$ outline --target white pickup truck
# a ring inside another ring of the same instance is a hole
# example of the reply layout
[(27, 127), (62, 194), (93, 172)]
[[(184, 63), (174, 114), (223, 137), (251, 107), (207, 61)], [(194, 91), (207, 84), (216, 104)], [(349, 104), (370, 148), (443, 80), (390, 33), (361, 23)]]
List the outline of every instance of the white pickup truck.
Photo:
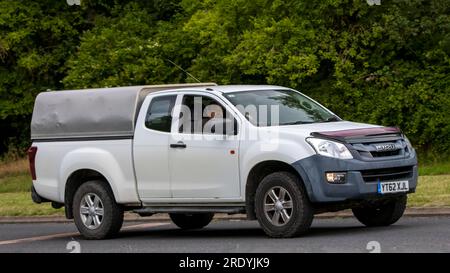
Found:
[(257, 219), (265, 233), (272, 237), (292, 237), (306, 232), (310, 227), (314, 214), (351, 208), (356, 218), (366, 226), (383, 226), (393, 224), (402, 216), (406, 206), (407, 194), (415, 191), (418, 171), (416, 153), (405, 135), (397, 127), (386, 127), (345, 121), (312, 99), (290, 88), (264, 85), (238, 85), (220, 86), (206, 83), (197, 84), (146, 86), (43, 92), (37, 96), (32, 117), (31, 130), (32, 145), (28, 152), (33, 183), (32, 198), (36, 203), (51, 202), (54, 208), (65, 207), (66, 217), (74, 220), (79, 232), (88, 239), (101, 239), (115, 235), (121, 228), (125, 211), (135, 212), (142, 216), (150, 216), (156, 213), (168, 213), (175, 224), (184, 229), (202, 228), (212, 220), (215, 213), (246, 213), (249, 220)]

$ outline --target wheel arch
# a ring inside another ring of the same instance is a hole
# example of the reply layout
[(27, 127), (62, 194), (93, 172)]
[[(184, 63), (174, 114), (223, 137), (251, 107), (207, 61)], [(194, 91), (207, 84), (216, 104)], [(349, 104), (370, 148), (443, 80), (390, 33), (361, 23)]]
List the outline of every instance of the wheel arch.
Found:
[[(247, 177), (245, 189), (245, 196), (246, 210), (248, 219), (255, 220), (256, 218), (254, 201), (255, 197), (256, 190), (259, 184), (263, 178), (270, 174), (275, 172), (279, 172), (283, 171), (291, 173), (297, 176), (301, 185), (306, 188), (305, 181), (300, 174), (292, 165), (282, 161), (276, 160), (267, 160), (258, 163), (252, 167)], [(309, 194), (308, 194), (307, 198), (309, 199)]]
[(106, 178), (103, 174), (96, 170), (90, 169), (84, 168), (86, 169), (80, 169), (75, 171), (70, 174), (65, 184), (64, 195), (65, 210), (65, 214), (67, 219), (73, 219), (73, 199), (76, 192), (81, 185), (89, 181), (97, 181), (110, 189), (114, 196), (114, 199), (116, 199), (114, 192), (110, 184)]

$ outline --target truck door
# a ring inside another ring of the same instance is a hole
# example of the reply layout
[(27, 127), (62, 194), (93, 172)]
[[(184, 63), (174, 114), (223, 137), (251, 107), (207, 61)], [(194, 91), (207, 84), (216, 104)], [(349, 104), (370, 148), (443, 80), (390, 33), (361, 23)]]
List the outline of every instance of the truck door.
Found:
[(171, 197), (169, 166), (169, 142), (172, 119), (172, 112), (176, 101), (177, 95), (164, 95), (150, 95), (144, 101), (136, 125), (133, 146), (134, 163), (137, 183), (138, 192), (141, 199), (152, 198), (166, 198)]
[[(172, 137), (169, 144), (169, 166), (171, 178), (171, 187), (173, 199), (194, 198), (200, 202), (203, 199), (240, 198), (239, 162), (238, 158), (239, 141), (237, 136), (213, 135), (205, 131), (208, 120), (219, 115), (226, 116), (227, 108), (211, 95), (204, 95), (184, 94), (181, 100), (181, 104), (177, 104), (172, 132)], [(186, 109), (190, 116), (185, 116)], [(200, 115), (196, 121), (196, 116)]]

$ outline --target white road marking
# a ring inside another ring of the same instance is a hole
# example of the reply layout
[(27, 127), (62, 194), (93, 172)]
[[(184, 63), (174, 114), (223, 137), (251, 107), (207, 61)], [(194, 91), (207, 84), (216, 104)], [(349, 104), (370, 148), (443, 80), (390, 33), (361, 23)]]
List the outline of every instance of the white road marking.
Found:
[(19, 239), (15, 239), (11, 240), (0, 241), (0, 245), (7, 245), (12, 244), (23, 243), (39, 241), (64, 237), (70, 237), (79, 235), (79, 233), (74, 233), (76, 232), (72, 233), (62, 233), (50, 235), (48, 235), (33, 237)]
[(121, 230), (128, 230), (138, 228), (138, 229), (145, 228), (161, 226), (165, 225), (169, 225), (169, 223), (167, 222), (160, 222), (156, 223), (148, 223), (133, 225), (123, 227)]
[[(77, 232), (71, 232), (69, 233), (63, 233), (55, 234), (40, 236), (26, 238), (16, 239), (10, 240), (0, 241), (0, 245), (5, 245), (23, 243), (42, 241), (51, 239), (69, 237), (77, 236), (81, 235)], [(143, 223), (145, 224), (141, 224), (126, 226), (121, 229), (122, 230), (129, 230), (147, 228), (151, 227), (155, 227), (164, 225), (168, 225), (170, 223)]]

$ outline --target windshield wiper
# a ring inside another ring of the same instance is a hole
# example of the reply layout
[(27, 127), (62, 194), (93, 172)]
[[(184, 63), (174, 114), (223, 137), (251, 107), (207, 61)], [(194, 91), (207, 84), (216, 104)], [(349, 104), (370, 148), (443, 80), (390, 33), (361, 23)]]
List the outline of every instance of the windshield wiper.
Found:
[(315, 123), (311, 121), (294, 121), (296, 122), (291, 122), (281, 123), (278, 125), (295, 125), (302, 124), (306, 124)]
[(340, 121), (341, 119), (336, 116), (333, 116), (324, 121), (325, 122), (329, 122)]

